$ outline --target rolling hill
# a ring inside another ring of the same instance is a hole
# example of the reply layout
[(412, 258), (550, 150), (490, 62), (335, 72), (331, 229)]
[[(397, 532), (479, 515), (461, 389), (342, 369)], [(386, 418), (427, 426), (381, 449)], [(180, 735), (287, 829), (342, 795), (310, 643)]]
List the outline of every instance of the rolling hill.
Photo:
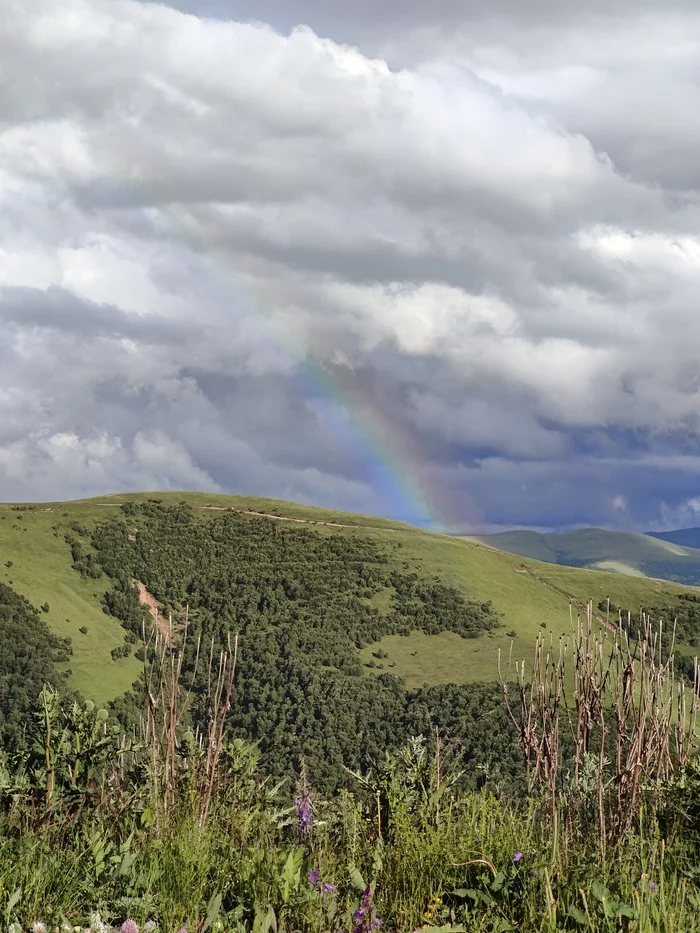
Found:
[[(124, 631), (118, 619), (103, 612), (103, 599), (108, 581), (82, 575), (72, 568), (73, 557), (65, 535), (88, 538), (93, 529), (109, 520), (126, 521), (123, 505), (139, 505), (155, 498), (165, 506), (185, 503), (195, 511), (197, 522), (210, 522), (228, 511), (235, 511), (251, 522), (284, 523), (286, 527), (306, 528), (315, 534), (368, 541), (385, 557), (390, 568), (423, 581), (438, 581), (478, 603), (491, 602), (501, 626), (466, 640), (448, 629), (431, 634), (418, 628), (407, 634), (389, 634), (358, 650), (368, 676), (384, 672), (402, 675), (409, 687), (477, 681), (490, 682), (496, 678), (498, 651), (529, 658), (536, 635), (544, 629), (556, 636), (570, 631), (570, 614), (580, 612), (588, 598), (597, 604), (609, 597), (614, 604), (632, 609), (673, 604), (682, 588), (659, 580), (560, 566), (495, 549), (494, 544), (513, 549), (518, 537), (490, 536), (485, 543), (430, 532), (389, 520), (320, 509), (294, 503), (248, 497), (176, 492), (117, 495), (72, 502), (0, 506), (0, 578), (38, 607), (48, 605), (45, 618), (54, 633), (72, 639), (71, 685), (101, 704), (124, 693), (139, 674), (140, 664), (133, 655), (113, 658), (112, 652), (124, 644)], [(638, 535), (613, 536), (617, 545), (600, 554), (599, 543), (608, 533), (592, 531), (589, 537), (578, 532), (565, 553), (579, 562), (608, 560), (647, 566), (651, 557), (682, 559), (692, 568), (695, 555), (673, 545)], [(548, 536), (529, 536), (532, 552), (546, 561), (558, 554)], [(372, 599), (380, 615), (388, 611), (390, 597), (385, 590)], [(630, 538), (637, 548), (633, 553), (623, 547)]]
[(700, 549), (683, 544), (682, 540), (695, 541), (693, 535), (681, 531), (655, 535), (606, 531), (602, 529), (590, 528), (559, 534), (545, 534), (524, 530), (506, 532), (469, 539), (510, 553), (560, 565), (609, 571), (632, 576), (666, 579), (692, 586), (700, 585)]
[(675, 530), (666, 532), (647, 532), (648, 536), (677, 545), (689, 548), (695, 548), (700, 549), (700, 528), (695, 527)]

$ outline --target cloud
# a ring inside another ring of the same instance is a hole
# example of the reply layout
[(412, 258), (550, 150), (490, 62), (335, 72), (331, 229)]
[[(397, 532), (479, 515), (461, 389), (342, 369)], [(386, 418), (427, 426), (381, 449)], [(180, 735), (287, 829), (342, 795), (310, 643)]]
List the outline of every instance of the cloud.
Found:
[[(49, 0), (10, 0), (0, 32), (0, 484), (3, 498), (51, 498), (149, 486), (231, 489), (419, 518), (411, 496), (377, 484), (375, 467), (387, 459), (439, 500), (436, 510), (452, 523), (569, 525), (592, 522), (644, 527), (698, 494), (679, 458), (693, 457), (700, 425), (697, 297), (700, 279), (699, 198), (693, 113), (698, 87), (695, 8), (679, 1), (662, 12), (653, 3), (639, 4), (612, 31), (610, 6), (536, 3), (527, 9), (516, 3), (432, 5), (386, 3), (363, 19), (361, 4), (315, 3), (236, 5), (170, 6), (125, 0), (67, 0), (59, 12)], [(651, 100), (647, 75), (661, 75)]]

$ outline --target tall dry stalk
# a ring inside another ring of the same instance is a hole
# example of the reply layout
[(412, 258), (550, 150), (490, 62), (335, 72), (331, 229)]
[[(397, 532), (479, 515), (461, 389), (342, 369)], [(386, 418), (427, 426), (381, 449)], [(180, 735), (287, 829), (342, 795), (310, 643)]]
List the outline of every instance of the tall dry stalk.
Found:
[[(183, 669), (189, 632), (189, 614), (187, 608), (180, 633), (174, 630), (171, 615), (167, 628), (156, 624), (147, 637), (144, 627), (144, 676), (146, 687), (147, 713), (145, 736), (150, 755), (150, 767), (153, 784), (154, 799), (164, 814), (170, 812), (177, 802), (182, 774), (183, 758), (180, 749), (180, 742), (190, 706), (200, 664), (201, 637), (197, 638), (194, 661), (190, 675), (186, 676)], [(223, 747), (227, 714), (230, 709), (235, 677), (238, 648), (238, 634), (232, 639), (228, 636), (227, 647), (219, 652), (217, 663), (212, 643), (209, 658), (205, 704), (208, 721), (207, 733), (202, 742), (204, 754), (202, 766), (195, 775), (200, 825), (204, 825), (208, 815)]]
[[(556, 821), (565, 796), (567, 803), (566, 820), (573, 831), (583, 807), (589, 807), (594, 793), (600, 844), (603, 852), (607, 841), (618, 839), (635, 824), (644, 793), (668, 779), (676, 768), (686, 765), (696, 744), (698, 715), (700, 707), (700, 671), (696, 658), (693, 686), (689, 687), (674, 671), (673, 641), (665, 659), (662, 654), (663, 623), (654, 626), (648, 616), (641, 615), (636, 639), (631, 637), (629, 615), (626, 628), (620, 616), (617, 627), (601, 621), (603, 628), (595, 630), (592, 604), (588, 603), (585, 620), (579, 618), (571, 639), (561, 638), (556, 646), (551, 638), (548, 647), (540, 634), (537, 640), (531, 677), (527, 679), (524, 659), (515, 666), (519, 710), (514, 709), (509, 698), (509, 685), (499, 666), (499, 675), (509, 715), (518, 731), (529, 778), (546, 790), (550, 816)], [(563, 775), (562, 726), (567, 728), (573, 743), (572, 759)], [(565, 776), (572, 793), (564, 795)]]
[(227, 649), (220, 652), (216, 682), (212, 681), (212, 667), (210, 654), (209, 679), (209, 722), (207, 738), (203, 788), (200, 798), (200, 825), (204, 825), (208, 815), (218, 767), (223, 747), (226, 716), (230, 708), (236, 668), (238, 649), (238, 633), (235, 634), (232, 648), (230, 634), (227, 638)]

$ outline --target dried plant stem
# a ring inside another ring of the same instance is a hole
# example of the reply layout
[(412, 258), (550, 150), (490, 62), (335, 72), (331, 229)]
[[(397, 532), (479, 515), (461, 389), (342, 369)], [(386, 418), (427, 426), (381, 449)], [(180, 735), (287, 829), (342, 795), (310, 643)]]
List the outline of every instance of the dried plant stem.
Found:
[[(668, 779), (676, 768), (686, 765), (696, 744), (698, 714), (700, 707), (700, 671), (697, 658), (692, 688), (675, 675), (674, 662), (675, 629), (665, 659), (662, 652), (664, 629), (662, 621), (656, 625), (642, 612), (636, 638), (631, 637), (631, 618), (619, 618), (617, 629), (610, 624), (595, 632), (592, 605), (588, 604), (584, 621), (579, 617), (571, 641), (561, 637), (557, 648), (551, 639), (548, 647), (540, 634), (536, 644), (531, 677), (526, 679), (524, 659), (515, 668), (519, 705), (517, 713), (509, 701), (509, 685), (499, 666), (499, 675), (509, 716), (518, 730), (528, 777), (546, 790), (547, 809), (554, 822), (563, 802), (567, 831), (575, 832), (583, 808), (590, 807), (590, 791), (582, 793), (590, 763), (595, 761), (594, 794), (600, 851), (604, 859), (607, 842), (619, 839), (634, 826), (645, 791)], [(575, 792), (563, 794), (561, 722), (567, 723), (574, 746), (568, 782)], [(571, 698), (567, 697), (566, 684), (573, 684)]]

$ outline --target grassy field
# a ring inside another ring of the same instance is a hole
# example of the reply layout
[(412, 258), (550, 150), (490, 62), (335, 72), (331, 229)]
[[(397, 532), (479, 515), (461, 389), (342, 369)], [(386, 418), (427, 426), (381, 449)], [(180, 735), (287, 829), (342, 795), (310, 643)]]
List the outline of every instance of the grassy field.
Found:
[(76, 502), (33, 504), (28, 511), (17, 511), (10, 505), (0, 505), (0, 575), (38, 607), (48, 601), (47, 622), (58, 635), (72, 637), (74, 655), (70, 663), (73, 686), (100, 704), (125, 691), (138, 675), (139, 665), (135, 659), (112, 660), (110, 651), (123, 642), (123, 631), (116, 621), (102, 612), (100, 601), (106, 581), (85, 580), (71, 568), (71, 553), (63, 538), (73, 522), (89, 527), (109, 517), (120, 517), (120, 503), (156, 498), (170, 504), (185, 501), (197, 508), (203, 521), (217, 514), (213, 509), (234, 508), (308, 522), (320, 534), (370, 535), (405, 568), (428, 578), (436, 577), (480, 601), (492, 600), (504, 626), (496, 632), (470, 641), (447, 634), (428, 636), (416, 632), (409, 637), (391, 636), (362, 652), (366, 662), (379, 647), (389, 653), (384, 669), (405, 676), (409, 684), (495, 680), (499, 647), (505, 656), (530, 658), (536, 634), (544, 630), (555, 638), (570, 631), (570, 614), (576, 615), (589, 598), (596, 602), (609, 596), (616, 604), (635, 606), (663, 603), (664, 596), (684, 589), (663, 581), (560, 566), (528, 559), (472, 541), (425, 531), (393, 521), (261, 498), (177, 492), (116, 495)]

